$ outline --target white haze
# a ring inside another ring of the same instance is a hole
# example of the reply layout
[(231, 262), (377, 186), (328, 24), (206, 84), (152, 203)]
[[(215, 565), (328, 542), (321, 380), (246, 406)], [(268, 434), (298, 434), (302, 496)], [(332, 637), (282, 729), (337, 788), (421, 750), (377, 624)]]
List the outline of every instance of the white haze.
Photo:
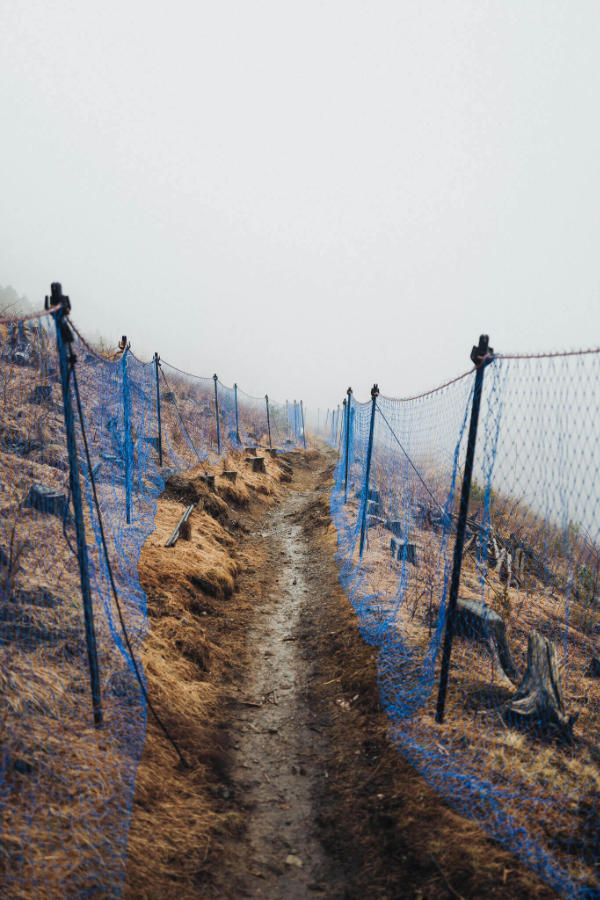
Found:
[(599, 224), (600, 138), (600, 3), (550, 0), (339, 2), (264, 0), (159, 3), (146, 0), (2, 0), (0, 71), (0, 279), (39, 306), (52, 280), (61, 280), (73, 303), (73, 317), (85, 333), (115, 340), (126, 332), (139, 356), (158, 352), (178, 366), (281, 399), (302, 397), (311, 409), (337, 405), (349, 383), (363, 399), (374, 380), (386, 395), (408, 395), (468, 368), (468, 349), (483, 330), (498, 351), (593, 346), (600, 336)]

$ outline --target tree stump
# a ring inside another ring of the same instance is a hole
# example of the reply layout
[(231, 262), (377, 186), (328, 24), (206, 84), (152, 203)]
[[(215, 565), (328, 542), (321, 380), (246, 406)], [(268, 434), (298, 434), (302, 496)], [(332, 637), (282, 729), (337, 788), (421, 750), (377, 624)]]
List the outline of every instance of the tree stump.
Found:
[(501, 616), (481, 600), (465, 599), (459, 598), (457, 602), (455, 625), (456, 634), (469, 639), (482, 641), (495, 647), (501, 668), (506, 676), (515, 684), (518, 680), (518, 674), (511, 655), (507, 640), (505, 623)]
[(205, 473), (200, 475), (200, 480), (206, 483), (210, 490), (215, 490), (215, 476), (216, 475), (212, 474)]
[(270, 456), (273, 458), (277, 458), (279, 453), (279, 452), (276, 448), (273, 448), (269, 449)]
[(505, 707), (505, 717), (514, 724), (541, 730), (553, 730), (569, 740), (572, 736), (572, 729), (577, 716), (568, 716), (565, 711), (565, 706), (559, 679), (559, 670), (555, 645), (536, 631), (532, 631), (528, 638), (527, 667), (521, 683), (515, 694)]
[(67, 520), (69, 516), (68, 496), (52, 488), (39, 484), (32, 484), (26, 497), (23, 503), (23, 507), (33, 508), (45, 514), (51, 514)]
[(245, 461), (252, 464), (252, 471), (256, 473), (265, 472), (265, 461), (264, 457), (247, 457)]
[(256, 457), (257, 453), (256, 447), (246, 447), (244, 452), (248, 455), (246, 456), (252, 456)]
[(30, 397), (30, 402), (40, 405), (45, 405), (51, 402), (52, 398), (52, 386), (49, 384), (40, 384), (36, 385)]
[(405, 530), (405, 523), (400, 520), (387, 520), (385, 524), (386, 529), (390, 531), (393, 535), (400, 538), (403, 534)]
[(392, 556), (396, 559), (401, 561), (405, 555), (407, 561), (416, 567), (417, 566), (416, 553), (416, 544), (400, 540), (396, 538), (392, 537), (390, 541), (390, 551)]
[(224, 470), (222, 474), (226, 479), (232, 482), (235, 482), (237, 478), (237, 474), (238, 474), (236, 470)]

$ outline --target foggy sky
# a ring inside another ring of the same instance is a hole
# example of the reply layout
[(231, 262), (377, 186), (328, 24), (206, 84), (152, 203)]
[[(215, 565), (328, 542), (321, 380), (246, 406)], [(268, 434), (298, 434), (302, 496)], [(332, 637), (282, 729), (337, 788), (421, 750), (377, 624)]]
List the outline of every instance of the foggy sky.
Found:
[(0, 284), (10, 284), (39, 306), (52, 280), (60, 280), (72, 299), (74, 320), (85, 334), (112, 340), (126, 332), (138, 356), (157, 352), (174, 365), (279, 399), (302, 397), (311, 408), (337, 405), (350, 383), (362, 400), (375, 380), (386, 395), (401, 396), (424, 390), (469, 367), (469, 349), (483, 330), (499, 352), (597, 346), (600, 333), (599, 223), (600, 141), (600, 3), (541, 0), (394, 2), (254, 0), (162, 3), (145, 0), (3, 0), (0, 4)]

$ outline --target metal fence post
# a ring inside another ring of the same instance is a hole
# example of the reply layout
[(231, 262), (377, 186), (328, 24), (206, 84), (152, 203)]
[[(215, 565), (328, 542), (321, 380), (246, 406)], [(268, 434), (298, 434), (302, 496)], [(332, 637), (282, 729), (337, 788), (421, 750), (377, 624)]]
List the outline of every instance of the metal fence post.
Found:
[(239, 432), (239, 423), (238, 400), (238, 388), (237, 383), (234, 383), (234, 392), (235, 414), (236, 440), (239, 445), (241, 442)]
[(296, 442), (298, 438), (298, 423), (297, 406), (297, 402), (298, 401), (294, 400), (294, 442)]
[(377, 398), (379, 394), (378, 384), (374, 384), (371, 390), (372, 405), (371, 412), (369, 436), (367, 454), (364, 491), (365, 495), (362, 508), (362, 515), (360, 539), (359, 555), (361, 559), (363, 554), (367, 519), (367, 511), (369, 502), (370, 480), (370, 475), (372, 455), (374, 431), (374, 423)]
[(131, 422), (131, 407), (128, 376), (128, 364), (127, 357), (130, 345), (124, 335), (121, 342), (123, 351), (121, 362), (122, 370), (122, 383), (123, 403), (124, 425), (124, 438), (123, 442), (125, 466), (126, 520), (127, 524), (131, 524), (132, 482), (133, 478), (132, 471), (133, 466), (132, 451)]
[(159, 377), (160, 357), (156, 351), (154, 355), (156, 388), (156, 404), (157, 412), (158, 434), (158, 445), (159, 465), (161, 468), (163, 464), (162, 447), (162, 436), (161, 413), (160, 387), (159, 382)]
[(266, 410), (267, 420), (268, 435), (269, 443), (269, 448), (272, 449), (271, 429), (270, 425), (269, 402), (268, 395), (265, 395)]
[(352, 388), (348, 386), (347, 393), (347, 401), (345, 401), (346, 407), (346, 433), (345, 462), (345, 482), (344, 503), (348, 502), (347, 501), (348, 474), (349, 464), (350, 432), (350, 411), (352, 396)]
[(75, 359), (70, 346), (73, 341), (73, 335), (66, 318), (70, 310), (69, 298), (63, 295), (60, 283), (52, 283), (50, 300), (46, 297), (46, 308), (59, 305), (53, 314), (56, 330), (66, 435), (67, 449), (69, 460), (71, 494), (75, 521), (77, 551), (84, 615), (85, 630), (90, 677), (94, 723), (96, 727), (101, 727), (103, 722), (99, 673), (87, 550), (75, 432), (70, 389), (70, 366), (74, 363)]
[(216, 373), (213, 376), (214, 383), (215, 405), (215, 411), (217, 434), (217, 448), (219, 455), (221, 451), (220, 429), (219, 414), (218, 391), (217, 382), (218, 384), (218, 377)]
[(301, 422), (303, 442), (304, 449), (306, 449), (305, 423), (304, 419), (304, 415), (303, 400), (300, 401), (300, 406)]
[(489, 337), (481, 334), (478, 346), (472, 349), (470, 358), (477, 367), (475, 379), (463, 478), (460, 501), (453, 561), (453, 565), (446, 616), (445, 632), (436, 711), (436, 723), (443, 723), (452, 645), (455, 628), (456, 611), (469, 501), (483, 379), (485, 367), (493, 358), (493, 349), (489, 347)]

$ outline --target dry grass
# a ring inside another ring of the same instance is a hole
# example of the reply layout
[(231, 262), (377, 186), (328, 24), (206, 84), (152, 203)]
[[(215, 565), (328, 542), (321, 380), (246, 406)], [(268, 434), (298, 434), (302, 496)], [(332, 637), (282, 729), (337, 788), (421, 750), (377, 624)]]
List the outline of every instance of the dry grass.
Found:
[[(510, 647), (519, 672), (524, 674), (528, 636), (533, 628), (557, 644), (561, 661), (561, 681), (567, 712), (578, 716), (572, 743), (538, 732), (518, 732), (508, 725), (501, 710), (515, 689), (486, 645), (457, 636), (454, 641), (450, 684), (444, 725), (437, 725), (434, 719), (439, 656), (431, 684), (425, 672), (425, 661), (437, 620), (443, 588), (443, 560), (451, 559), (454, 537), (444, 547), (442, 535), (430, 527), (412, 527), (410, 538), (416, 545), (418, 567), (393, 561), (390, 555), (390, 533), (381, 527), (368, 530), (368, 548), (361, 571), (364, 576), (357, 598), (376, 595), (357, 611), (373, 634), (379, 625), (388, 636), (395, 633), (411, 654), (392, 652), (380, 658), (380, 679), (387, 702), (400, 716), (417, 709), (392, 730), (399, 746), (439, 789), (486, 822), (491, 833), (518, 835), (521, 828), (575, 880), (598, 886), (596, 835), (600, 794), (600, 756), (597, 749), (600, 738), (600, 692), (597, 679), (590, 677), (590, 659), (594, 652), (595, 628), (600, 621), (596, 607), (572, 598), (569, 586), (569, 568), (584, 552), (584, 544), (565, 546), (564, 537), (531, 513), (525, 506), (497, 497), (492, 519), (499, 534), (516, 533), (534, 547), (554, 547), (549, 573), (541, 575), (529, 564), (519, 586), (506, 587), (497, 570), (487, 569), (484, 578), (473, 551), (464, 556), (460, 597), (482, 599), (505, 618)], [(485, 780), (493, 790), (500, 806), (469, 793), (468, 780)], [(410, 694), (421, 682), (429, 699), (423, 705)], [(358, 502), (353, 496), (347, 505), (350, 518), (357, 516)], [(533, 847), (526, 851), (533, 865), (539, 852)], [(499, 801), (509, 785), (509, 799)], [(357, 549), (352, 562), (358, 566)]]
[[(61, 518), (21, 506), (32, 483), (39, 483), (69, 495), (61, 395), (55, 372), (47, 378), (48, 367), (57, 365), (52, 337), (35, 332), (33, 354), (25, 367), (0, 358), (0, 756), (0, 895), (26, 899), (118, 893), (122, 875), (136, 766), (144, 745), (144, 708), (135, 679), (115, 641), (116, 613), (101, 573), (85, 496), (84, 505), (90, 561), (99, 580), (92, 585), (104, 718), (102, 730), (93, 729), (89, 679), (77, 561), (64, 539)], [(170, 551), (160, 545), (183, 511), (177, 499), (160, 500), (156, 532), (144, 550), (140, 574), (148, 588), (152, 630), (144, 651), (146, 674), (155, 703), (194, 766), (191, 772), (174, 769), (172, 749), (150, 724), (146, 758), (138, 773), (136, 809), (130, 843), (132, 896), (142, 896), (151, 882), (149, 865), (158, 885), (156, 896), (181, 896), (178, 879), (195, 883), (220, 829), (231, 826), (207, 802), (197, 815), (197, 796), (222, 779), (227, 747), (219, 732), (220, 693), (234, 669), (231, 662), (244, 644), (225, 608), (234, 588), (239, 563), (234, 559), (241, 507), (256, 512), (277, 498), (281, 468), (269, 457), (265, 476), (250, 472), (238, 456), (225, 462), (241, 471), (235, 486), (217, 476), (217, 492), (204, 491), (190, 523), (191, 534)], [(133, 526), (124, 526), (125, 488), (93, 452), (99, 446), (111, 451), (108, 414), (98, 398), (96, 375), (81, 367), (80, 382), (94, 461), (101, 462), (97, 483), (110, 545), (112, 562), (132, 640), (138, 649), (145, 634), (144, 598), (137, 585), (139, 536), (152, 525), (153, 503), (134, 497)], [(52, 384), (50, 401), (34, 402), (32, 391), (39, 384)], [(176, 789), (157, 789), (164, 770), (172, 773)], [(65, 528), (74, 546), (74, 530), (71, 520)], [(163, 836), (153, 833), (158, 823)]]

